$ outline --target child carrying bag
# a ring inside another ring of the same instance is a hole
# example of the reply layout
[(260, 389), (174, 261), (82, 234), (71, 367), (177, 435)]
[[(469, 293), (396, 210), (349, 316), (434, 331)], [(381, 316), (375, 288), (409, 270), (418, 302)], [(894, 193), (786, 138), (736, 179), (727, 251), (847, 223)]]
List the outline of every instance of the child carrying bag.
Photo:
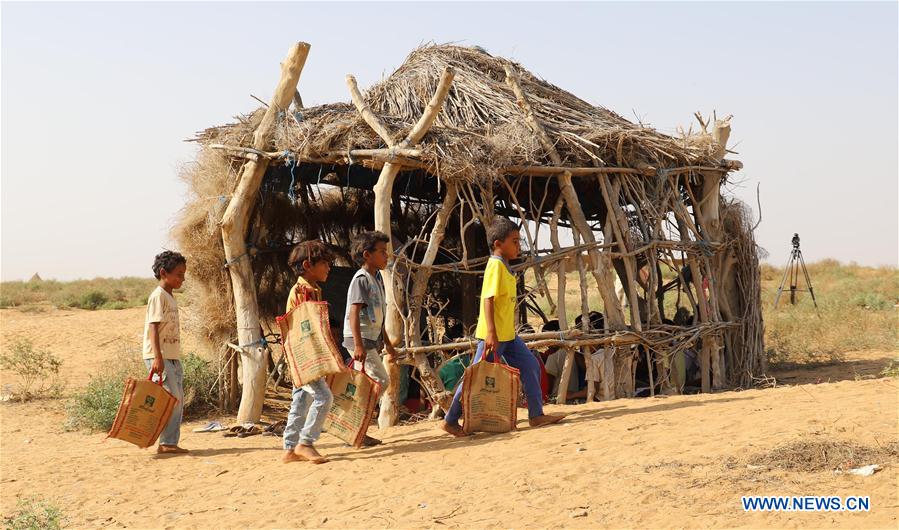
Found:
[(309, 300), (308, 289), (297, 289), (297, 304), (293, 309), (276, 319), (280, 327), (284, 351), (288, 362), (293, 386), (298, 388), (315, 380), (343, 371), (344, 367), (342, 357), (330, 331), (328, 306), (328, 302)]
[(145, 380), (129, 378), (126, 382), (123, 397), (111, 429), (107, 437), (119, 439), (136, 445), (141, 448), (146, 448), (154, 444), (170, 419), (172, 412), (177, 400), (173, 395), (163, 388), (161, 377), (158, 383), (152, 381), (153, 373)]
[(463, 428), (466, 433), (481, 432), (503, 433), (516, 429), (517, 415), (517, 403), (520, 385), (519, 370), (502, 363), (499, 354), (493, 351), (494, 362), (489, 362), (488, 357), (491, 351), (486, 351), (481, 360), (466, 368), (462, 382)]
[(333, 396), (333, 402), (324, 423), (323, 430), (343, 441), (355, 447), (362, 447), (365, 436), (373, 415), (380, 391), (381, 385), (365, 373), (363, 363), (362, 370), (357, 370), (351, 367), (335, 375), (329, 376), (328, 380)]

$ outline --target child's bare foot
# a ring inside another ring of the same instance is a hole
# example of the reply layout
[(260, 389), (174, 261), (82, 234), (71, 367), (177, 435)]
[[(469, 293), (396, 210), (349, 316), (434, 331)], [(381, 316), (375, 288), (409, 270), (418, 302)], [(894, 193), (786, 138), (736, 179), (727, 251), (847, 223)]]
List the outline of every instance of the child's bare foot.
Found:
[(305, 460), (295, 453), (293, 449), (287, 450), (284, 454), (282, 458), (282, 462), (286, 464), (288, 463), (304, 461)]
[(159, 445), (157, 449), (157, 454), (185, 454), (189, 452), (189, 450), (180, 447), (176, 445)]
[(313, 446), (300, 444), (294, 450), (295, 455), (301, 459), (308, 461), (314, 464), (322, 464), (329, 461), (326, 457), (322, 456)]
[(456, 437), (463, 437), (467, 436), (462, 427), (457, 424), (453, 424), (443, 421), (440, 426), (441, 429), (450, 434)]
[(561, 414), (559, 415), (543, 415), (533, 418), (529, 419), (529, 425), (532, 427), (538, 427), (551, 424), (557, 423), (565, 418), (566, 414)]

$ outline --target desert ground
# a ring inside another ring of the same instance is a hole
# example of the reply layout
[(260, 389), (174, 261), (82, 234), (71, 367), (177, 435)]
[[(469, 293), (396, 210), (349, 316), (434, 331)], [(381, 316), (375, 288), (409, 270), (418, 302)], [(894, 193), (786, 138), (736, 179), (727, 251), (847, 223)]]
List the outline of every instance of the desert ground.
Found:
[[(899, 459), (896, 452), (899, 380), (878, 375), (898, 353), (886, 351), (846, 352), (843, 362), (824, 366), (792, 366), (769, 373), (778, 381), (767, 388), (702, 395), (620, 400), (576, 406), (550, 406), (547, 410), (569, 412), (563, 424), (531, 430), (522, 411), (518, 431), (501, 435), (480, 434), (468, 439), (450, 439), (428, 420), (378, 433), (385, 445), (356, 451), (325, 433), (318, 448), (333, 459), (328, 465), (282, 464), (279, 437), (224, 438), (220, 433), (192, 433), (205, 419), (184, 424), (182, 442), (192, 453), (182, 457), (161, 457), (98, 433), (66, 432), (63, 400), (0, 404), (0, 502), (4, 516), (13, 511), (20, 496), (37, 495), (58, 505), (68, 526), (82, 528), (109, 527), (155, 528), (306, 527), (340, 528), (601, 527), (792, 527), (896, 528), (899, 523)], [(50, 348), (64, 360), (70, 387), (81, 385), (100, 363), (111, 362), (140, 339), (144, 309), (137, 308), (115, 311), (50, 310), (32, 313), (1, 309), (2, 348), (20, 338), (30, 338), (36, 346)], [(739, 499), (745, 495), (870, 495), (870, 512), (744, 512)], [(867, 478), (834, 471), (869, 464), (881, 464), (884, 469)], [(855, 459), (845, 456), (845, 443), (860, 448)], [(2, 372), (0, 384), (11, 383), (11, 373)]]

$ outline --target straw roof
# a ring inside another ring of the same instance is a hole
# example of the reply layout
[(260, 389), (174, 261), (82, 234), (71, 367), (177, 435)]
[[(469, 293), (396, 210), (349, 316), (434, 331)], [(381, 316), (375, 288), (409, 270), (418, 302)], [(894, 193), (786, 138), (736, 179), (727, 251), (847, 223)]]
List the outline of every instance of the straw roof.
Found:
[[(413, 51), (399, 68), (385, 80), (369, 88), (364, 95), (365, 102), (400, 139), (418, 120), (436, 89), (443, 70), (450, 65), (456, 73), (450, 92), (434, 124), (421, 142), (422, 159), (428, 166), (428, 171), (445, 179), (471, 180), (491, 177), (500, 168), (518, 165), (551, 165), (547, 156), (526, 124), (511, 89), (506, 85), (504, 66), (510, 65), (519, 72), (521, 84), (538, 118), (542, 122), (567, 167), (640, 167), (646, 165), (661, 168), (718, 163), (712, 158), (713, 144), (702, 136), (672, 137), (627, 120), (607, 109), (595, 106), (535, 76), (513, 61), (490, 55), (481, 48), (450, 45), (428, 45)], [(324, 158), (328, 153), (345, 152), (351, 149), (378, 149), (386, 146), (364, 121), (351, 103), (334, 103), (303, 109), (298, 113), (286, 113), (280, 118), (275, 136), (275, 149), (289, 151), (301, 159)], [(206, 130), (198, 134), (197, 141), (247, 147), (252, 144), (252, 134), (265, 109), (259, 109), (236, 123)]]

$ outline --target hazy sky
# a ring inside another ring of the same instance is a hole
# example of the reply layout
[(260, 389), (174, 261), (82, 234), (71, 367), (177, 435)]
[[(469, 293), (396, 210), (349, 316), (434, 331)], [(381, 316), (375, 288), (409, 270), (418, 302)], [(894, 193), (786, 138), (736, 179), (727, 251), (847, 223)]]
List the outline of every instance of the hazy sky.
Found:
[(232, 116), (256, 108), (251, 93), (268, 100), (279, 77), (279, 63), (293, 42), (303, 40), (313, 45), (299, 86), (306, 105), (349, 100), (343, 76), (353, 72), (364, 88), (392, 72), (413, 48), (428, 41), (481, 45), (494, 54), (510, 57), (563, 89), (633, 119), (635, 115), (666, 133), (691, 122), (693, 111), (734, 115), (731, 145), (745, 165), (732, 190), (756, 209), (755, 188), (761, 182), (763, 220), (757, 236), (775, 264), (786, 260), (793, 232), (800, 232), (807, 261), (828, 257), (872, 265), (897, 263), (897, 180), (899, 65), (896, 2), (882, 3), (711, 3), (287, 4), (134, 4), (2, 4), (2, 261), (2, 280), (26, 279), (35, 272), (57, 279), (149, 274), (153, 255), (171, 243), (167, 233), (187, 194), (177, 169), (193, 157), (195, 147), (182, 141), (198, 130), (230, 121)]

